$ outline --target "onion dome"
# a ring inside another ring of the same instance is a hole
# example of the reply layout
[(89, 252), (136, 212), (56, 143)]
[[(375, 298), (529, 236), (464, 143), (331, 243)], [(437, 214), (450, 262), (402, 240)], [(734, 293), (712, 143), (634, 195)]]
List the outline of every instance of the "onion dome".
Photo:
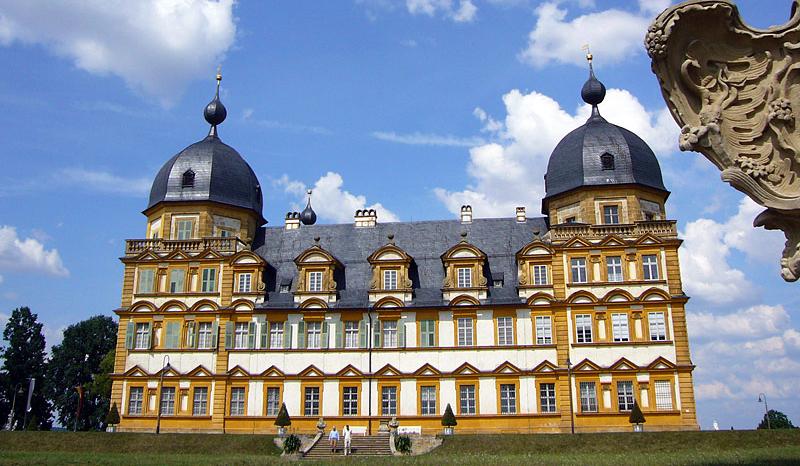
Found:
[(592, 106), (592, 114), (585, 124), (569, 133), (557, 144), (550, 157), (545, 178), (545, 198), (543, 202), (543, 212), (547, 213), (546, 203), (550, 198), (581, 187), (588, 186), (622, 185), (631, 184), (640, 185), (666, 192), (663, 182), (659, 163), (652, 149), (637, 135), (626, 129), (608, 122), (599, 114), (598, 106), (604, 99), (606, 91), (604, 85), (595, 77), (591, 64), (590, 54), (590, 75), (580, 92), (584, 101)]
[(311, 206), (311, 198), (312, 190), (307, 191), (308, 196), (308, 200), (306, 208), (300, 213), (300, 220), (303, 225), (311, 225), (316, 224), (317, 216)]
[(222, 76), (217, 74), (217, 94), (204, 110), (204, 117), (211, 126), (208, 136), (184, 149), (166, 162), (157, 174), (151, 188), (147, 211), (162, 202), (182, 202), (209, 201), (249, 210), (255, 213), (263, 224), (265, 222), (262, 216), (263, 199), (259, 181), (252, 169), (237, 151), (220, 140), (217, 133), (217, 126), (225, 120), (227, 112), (219, 97), (219, 86)]

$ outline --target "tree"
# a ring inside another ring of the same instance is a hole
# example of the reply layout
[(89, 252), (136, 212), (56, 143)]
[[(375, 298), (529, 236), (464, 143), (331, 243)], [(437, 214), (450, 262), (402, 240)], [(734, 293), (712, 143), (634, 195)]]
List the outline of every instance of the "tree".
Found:
[[(782, 412), (770, 409), (763, 417), (757, 429), (765, 429), (769, 428), (774, 429), (791, 429), (795, 428), (787, 416)], [(769, 426), (767, 422), (767, 414), (769, 417)]]
[[(3, 332), (3, 338), (7, 344), (2, 353), (3, 364), (2, 369), (6, 374), (6, 383), (2, 388), (8, 401), (13, 404), (13, 397), (17, 396), (14, 417), (18, 429), (31, 428), (48, 431), (52, 425), (51, 407), (47, 395), (45, 373), (45, 340), (42, 330), (43, 325), (38, 320), (37, 315), (32, 313), (28, 307), (21, 307), (13, 310)], [(35, 385), (31, 398), (31, 411), (27, 414), (29, 426), (23, 426), (28, 395), (30, 378), (35, 378)]]
[(442, 417), (441, 424), (445, 427), (453, 427), (457, 425), (457, 422), (452, 409), (449, 403), (448, 404), (445, 411)]
[(274, 423), (276, 426), (284, 428), (291, 425), (291, 420), (288, 413), (285, 403), (282, 403), (281, 407)]
[(106, 425), (116, 425), (120, 423), (120, 417), (118, 409), (116, 403), (113, 403), (105, 419)]
[(635, 401), (629, 417), (629, 422), (632, 424), (643, 424), (646, 422), (645, 417), (639, 406), (637, 401)]
[(69, 326), (64, 330), (62, 343), (52, 347), (48, 370), (50, 393), (55, 407), (58, 411), (58, 420), (65, 428), (72, 429), (75, 424), (81, 389), (83, 393), (83, 400), (77, 425), (79, 430), (97, 430), (102, 428), (104, 419), (109, 410), (110, 382), (107, 375), (113, 371), (114, 348), (116, 344), (117, 325), (110, 316), (94, 316)]

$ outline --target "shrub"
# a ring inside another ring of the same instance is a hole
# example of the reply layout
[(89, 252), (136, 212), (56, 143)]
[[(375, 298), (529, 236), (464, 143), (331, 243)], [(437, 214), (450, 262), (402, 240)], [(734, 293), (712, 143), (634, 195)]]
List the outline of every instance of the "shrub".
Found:
[(104, 422), (108, 425), (116, 425), (120, 423), (120, 417), (118, 409), (116, 403), (113, 403), (111, 408), (107, 414)]
[(407, 435), (400, 435), (395, 438), (395, 449), (399, 452), (405, 454), (410, 454), (411, 450), (412, 444), (411, 438)]
[(291, 425), (291, 420), (288, 413), (285, 403), (283, 403), (281, 407), (274, 423), (277, 426), (282, 427), (286, 427)]
[(299, 437), (291, 433), (285, 440), (283, 446), (283, 451), (288, 454), (297, 453), (300, 449), (301, 445), (301, 441)]
[(457, 422), (453, 412), (450, 404), (448, 404), (442, 418), (441, 424), (446, 427), (453, 427), (457, 425)]
[(634, 405), (632, 409), (631, 413), (629, 417), (629, 422), (632, 424), (644, 424), (646, 421), (644, 416), (637, 402), (634, 400)]

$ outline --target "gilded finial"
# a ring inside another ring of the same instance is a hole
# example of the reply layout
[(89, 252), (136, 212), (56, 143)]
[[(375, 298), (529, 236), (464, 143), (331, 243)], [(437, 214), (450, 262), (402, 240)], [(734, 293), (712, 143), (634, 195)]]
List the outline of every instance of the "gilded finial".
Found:
[(590, 66), (591, 66), (593, 58), (593, 56), (590, 51), (590, 47), (589, 44), (583, 44), (582, 49), (586, 54), (586, 58)]
[(222, 79), (221, 69), (221, 65), (218, 65), (217, 70), (216, 79), (219, 85)]

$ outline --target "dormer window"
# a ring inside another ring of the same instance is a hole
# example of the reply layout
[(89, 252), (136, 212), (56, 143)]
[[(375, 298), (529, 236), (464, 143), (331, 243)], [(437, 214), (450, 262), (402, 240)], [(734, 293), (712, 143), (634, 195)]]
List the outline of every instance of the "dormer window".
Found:
[[(319, 238), (315, 238), (316, 244), (302, 252), (294, 261), (298, 269), (298, 282), (294, 292), (294, 302), (303, 307), (325, 307), (337, 299), (337, 283), (334, 276), (336, 270), (341, 270), (342, 266), (340, 262), (327, 251), (319, 246)], [(291, 283), (286, 280), (282, 279), (279, 285), (288, 287)]]
[(367, 258), (372, 270), (371, 278), (369, 284), (369, 302), (379, 307), (387, 298), (392, 298), (397, 306), (402, 306), (413, 299), (412, 282), (409, 274), (412, 266), (412, 258), (401, 248), (394, 243), (394, 235), (388, 235), (389, 242), (375, 251)]
[(600, 156), (602, 170), (614, 170), (615, 168), (614, 155), (607, 153), (605, 153)]
[(462, 233), (462, 240), (441, 255), (445, 271), (445, 275), (442, 286), (443, 298), (446, 302), (463, 302), (476, 305), (480, 300), (487, 299), (488, 286), (494, 284), (484, 272), (487, 259), (486, 254), (466, 240), (466, 233)]
[(194, 187), (195, 179), (195, 172), (190, 169), (183, 173), (182, 178), (182, 185), (181, 183), (182, 188), (190, 188)]
[(308, 290), (306, 291), (313, 292), (318, 292), (322, 291), (322, 287), (323, 271), (313, 271), (308, 273)]
[(383, 270), (383, 290), (397, 290), (397, 276), (398, 278), (397, 270), (391, 269), (393, 270)]
[(457, 269), (457, 288), (472, 288), (472, 272), (471, 268), (463, 267)]

